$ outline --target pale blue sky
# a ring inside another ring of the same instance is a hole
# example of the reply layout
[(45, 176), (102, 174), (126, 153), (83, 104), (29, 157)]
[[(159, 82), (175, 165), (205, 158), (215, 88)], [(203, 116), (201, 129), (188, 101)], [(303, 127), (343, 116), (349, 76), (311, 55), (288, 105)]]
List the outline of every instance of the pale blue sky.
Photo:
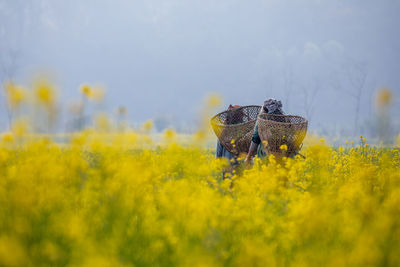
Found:
[[(197, 115), (202, 100), (210, 91), (223, 95), (225, 104), (261, 104), (266, 97), (281, 98), (287, 112), (310, 117), (312, 127), (316, 128), (328, 125), (351, 125), (354, 120), (354, 108), (355, 100), (349, 95), (356, 87), (352, 81), (365, 76), (361, 97), (360, 124), (372, 114), (371, 99), (378, 86), (389, 86), (398, 96), (391, 112), (399, 117), (400, 75), (400, 47), (399, 28), (400, 0), (344, 0), (334, 1), (312, 0), (255, 0), (249, 1), (227, 0), (169, 0), (161, 1), (151, 0), (139, 1), (117, 0), (56, 1), (50, 0), (0, 0), (0, 63), (7, 67), (9, 47), (13, 47), (18, 52), (15, 79), (25, 84), (36, 71), (51, 69), (56, 75), (64, 104), (79, 98), (78, 86), (83, 82), (104, 84), (107, 89), (105, 108), (110, 111), (121, 105), (127, 106), (131, 121), (139, 122), (162, 115), (167, 116), (181, 122), (191, 122)], [(3, 103), (1, 103), (0, 129), (7, 126)]]

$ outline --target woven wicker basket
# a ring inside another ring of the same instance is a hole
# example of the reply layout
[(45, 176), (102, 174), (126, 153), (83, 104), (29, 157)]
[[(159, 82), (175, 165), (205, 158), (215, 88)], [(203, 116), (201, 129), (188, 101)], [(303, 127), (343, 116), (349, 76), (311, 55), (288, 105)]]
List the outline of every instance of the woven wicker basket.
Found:
[[(257, 119), (258, 127), (258, 132), (265, 151), (267, 155), (272, 154), (276, 156), (282, 156), (291, 157), (295, 155), (301, 148), (302, 143), (306, 135), (308, 125), (308, 121), (304, 118), (300, 116), (290, 115), (260, 114)], [(281, 148), (282, 144), (287, 146), (287, 150)]]
[(220, 141), (223, 146), (230, 152), (237, 156), (242, 153), (248, 153), (249, 148), (251, 140), (258, 114), (262, 106), (250, 105), (224, 111), (212, 117), (211, 122), (212, 127), (216, 135)]

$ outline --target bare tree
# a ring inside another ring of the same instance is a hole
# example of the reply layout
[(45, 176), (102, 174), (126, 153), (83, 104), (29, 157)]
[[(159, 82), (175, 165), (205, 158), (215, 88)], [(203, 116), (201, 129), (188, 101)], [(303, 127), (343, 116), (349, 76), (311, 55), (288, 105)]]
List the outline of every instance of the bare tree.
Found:
[[(18, 71), (19, 67), (19, 60), (21, 56), (21, 39), (23, 32), (24, 22), (22, 18), (22, 2), (18, 1), (11, 2), (1, 1), (0, 14), (0, 84), (3, 85), (6, 81), (13, 82)], [(9, 128), (11, 128), (12, 120), (12, 112), (7, 99), (8, 98), (6, 90), (3, 90), (4, 95), (4, 103), (7, 115)]]
[(283, 71), (283, 86), (284, 102), (284, 106), (286, 110), (289, 110), (290, 100), (293, 90), (293, 66), (288, 63), (286, 63), (284, 68)]
[(367, 70), (367, 63), (364, 61), (359, 61), (352, 59), (347, 59), (341, 64), (340, 69), (332, 73), (331, 78), (331, 85), (334, 90), (341, 92), (345, 94), (351, 98), (354, 102), (354, 135), (356, 135), (359, 127), (359, 122), (361, 102), (363, 94), (363, 90), (365, 86), (367, 78), (368, 71)]
[(315, 111), (316, 97), (321, 88), (321, 81), (317, 77), (313, 77), (310, 82), (306, 85), (300, 85), (301, 90), (303, 97), (303, 107), (304, 113), (306, 117), (310, 122)]
[(347, 73), (350, 84), (353, 90), (349, 90), (348, 93), (354, 100), (355, 102), (355, 107), (354, 128), (354, 134), (356, 135), (359, 123), (360, 108), (362, 95), (364, 86), (366, 82), (367, 74), (367, 66), (365, 62), (354, 62), (354, 64), (350, 66), (348, 71)]

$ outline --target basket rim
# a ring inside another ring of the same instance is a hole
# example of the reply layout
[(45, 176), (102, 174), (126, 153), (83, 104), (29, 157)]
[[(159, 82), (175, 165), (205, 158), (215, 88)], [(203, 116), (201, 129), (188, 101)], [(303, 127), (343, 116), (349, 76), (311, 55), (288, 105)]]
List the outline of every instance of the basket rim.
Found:
[[(250, 121), (234, 124), (224, 124), (216, 122), (215, 121), (216, 118), (220, 115), (228, 111), (228, 110), (223, 110), (225, 111), (220, 112), (215, 115), (210, 119), (211, 123), (212, 124), (213, 124), (226, 127), (233, 127), (244, 124), (257, 120), (258, 116), (258, 114), (256, 119)], [(262, 106), (258, 105), (245, 105), (247, 106), (243, 106), (235, 108), (234, 108), (230, 110), (229, 111), (237, 110), (249, 107), (258, 107), (262, 108)]]
[[(280, 124), (295, 125), (308, 123), (308, 121), (307, 119), (303, 117), (298, 115), (294, 115), (284, 114), (283, 115), (279, 114), (259, 114), (257, 117), (257, 121), (258, 119), (262, 121), (267, 121), (270, 123), (276, 124)], [(266, 116), (264, 115), (272, 115), (278, 117), (294, 117), (303, 119), (305, 121), (299, 122), (279, 122), (272, 120), (262, 118), (262, 116)]]

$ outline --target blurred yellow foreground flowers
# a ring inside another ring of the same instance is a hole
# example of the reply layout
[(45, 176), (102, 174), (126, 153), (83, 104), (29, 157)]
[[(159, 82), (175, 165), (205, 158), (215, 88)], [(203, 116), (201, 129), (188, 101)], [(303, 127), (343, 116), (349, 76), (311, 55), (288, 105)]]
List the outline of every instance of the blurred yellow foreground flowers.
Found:
[[(8, 102), (9, 132), (0, 135), (0, 266), (400, 266), (400, 135), (397, 139), (397, 147), (370, 147), (365, 138), (360, 137), (360, 145), (346, 141), (346, 147), (331, 147), (324, 139), (306, 140), (302, 158), (275, 160), (271, 155), (266, 162), (257, 158), (252, 168), (239, 168), (230, 179), (222, 180), (222, 172), (230, 163), (216, 158), (213, 152), (205, 145), (210, 133), (209, 119), (221, 102), (219, 95), (211, 95), (206, 101), (198, 131), (192, 135), (179, 134), (169, 128), (154, 140), (154, 123), (150, 119), (135, 131), (123, 125), (127, 109), (122, 107), (118, 111), (118, 128), (113, 127), (111, 118), (102, 112), (96, 115), (93, 128), (81, 132), (85, 124), (85, 105), (94, 100), (99, 108), (105, 91), (101, 87), (84, 84), (80, 87), (81, 101), (76, 103), (72, 119), (78, 130), (68, 134), (54, 134), (59, 108), (56, 88), (45, 79), (39, 79), (34, 83), (32, 92), (12, 83), (7, 83), (4, 88)], [(378, 103), (384, 111), (390, 103), (392, 96), (389, 90), (381, 90)], [(283, 144), (282, 150), (289, 149)]]
[(84, 132), (72, 136), (70, 143), (61, 145), (48, 140), (24, 140), (10, 133), (1, 136), (0, 155), (0, 266), (293, 266), (352, 266), (379, 265), (400, 266), (400, 157), (398, 148), (372, 148), (363, 144), (358, 147), (334, 149), (322, 141), (304, 150), (306, 158), (286, 159), (281, 166), (272, 159), (268, 165), (260, 161), (240, 176), (233, 176), (233, 188), (230, 180), (221, 181), (222, 169), (227, 162), (215, 159), (210, 150), (193, 145), (178, 146), (179, 135), (169, 130), (165, 132), (163, 145), (145, 148), (141, 144), (141, 136), (135, 133), (115, 134), (97, 134), (93, 132)]

